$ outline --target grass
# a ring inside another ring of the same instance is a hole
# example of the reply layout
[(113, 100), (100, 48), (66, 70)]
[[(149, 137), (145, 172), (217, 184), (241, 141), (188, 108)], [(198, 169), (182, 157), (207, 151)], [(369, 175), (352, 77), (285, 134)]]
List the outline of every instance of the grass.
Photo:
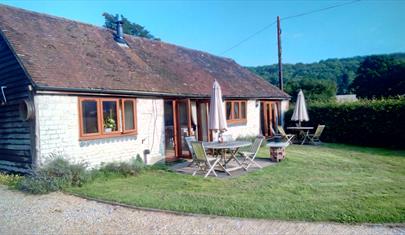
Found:
[[(320, 147), (308, 146), (292, 146), (287, 149), (287, 158), (279, 164), (237, 178), (223, 179), (195, 177), (161, 170), (150, 170), (133, 177), (100, 177), (81, 187), (73, 187), (66, 191), (89, 197), (118, 202), (143, 207), (157, 208), (177, 211), (254, 218), (315, 221), (331, 221), (349, 223), (365, 222), (376, 223), (401, 223), (405, 221), (405, 151), (398, 151), (333, 144), (326, 144)], [(260, 153), (261, 158), (268, 155), (268, 150), (263, 148)]]
[(17, 185), (20, 183), (23, 178), (24, 177), (16, 174), (11, 174), (0, 172), (0, 185), (5, 185), (12, 189), (16, 189)]

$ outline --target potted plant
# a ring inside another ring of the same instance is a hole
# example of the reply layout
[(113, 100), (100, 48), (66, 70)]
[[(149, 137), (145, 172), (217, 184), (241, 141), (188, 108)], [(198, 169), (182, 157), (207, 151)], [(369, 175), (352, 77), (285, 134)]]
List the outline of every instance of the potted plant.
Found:
[(113, 119), (110, 115), (110, 117), (106, 117), (104, 121), (104, 131), (108, 133), (109, 132), (113, 132), (111, 131), (115, 130), (116, 126), (116, 121), (115, 123), (114, 117)]

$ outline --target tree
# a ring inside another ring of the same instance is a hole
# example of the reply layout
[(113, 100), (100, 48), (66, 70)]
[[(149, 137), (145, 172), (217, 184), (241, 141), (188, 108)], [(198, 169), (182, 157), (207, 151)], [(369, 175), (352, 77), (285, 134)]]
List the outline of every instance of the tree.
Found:
[(388, 56), (370, 56), (363, 61), (357, 71), (357, 74), (351, 86), (351, 87), (355, 92), (357, 96), (364, 98), (376, 98), (393, 96), (405, 94), (405, 61)]
[(338, 79), (338, 83), (337, 85), (338, 89), (337, 90), (337, 94), (347, 94), (349, 91), (349, 82), (350, 84), (349, 75), (346, 73), (345, 73)]
[(332, 81), (328, 80), (321, 80), (310, 78), (305, 78), (299, 79), (292, 80), (286, 83), (285, 90), (287, 93), (291, 95), (294, 102), (300, 89), (302, 89), (304, 93), (305, 97), (308, 102), (319, 101), (329, 101), (335, 99), (336, 89), (336, 83)]
[[(313, 63), (306, 64), (302, 63), (292, 64), (283, 64), (283, 73), (284, 81), (286, 84), (290, 81), (298, 79), (309, 78), (334, 81), (337, 85), (338, 89), (338, 94), (346, 94), (351, 92), (350, 85), (356, 76), (356, 73), (360, 65), (367, 57), (356, 56), (356, 57), (337, 59), (328, 59)], [(249, 69), (274, 85), (278, 85), (278, 67), (277, 63), (272, 65), (268, 65), (253, 67), (248, 67)], [(396, 53), (387, 55), (397, 60), (405, 60), (405, 53)]]
[[(126, 34), (142, 37), (155, 40), (161, 40), (152, 35), (149, 31), (145, 29), (145, 27), (138, 24), (130, 21), (122, 15), (121, 16), (123, 23), (123, 32)], [(111, 14), (105, 12), (105, 13), (101, 14), (104, 16), (105, 20), (104, 27), (114, 30), (116, 29), (116, 17)]]

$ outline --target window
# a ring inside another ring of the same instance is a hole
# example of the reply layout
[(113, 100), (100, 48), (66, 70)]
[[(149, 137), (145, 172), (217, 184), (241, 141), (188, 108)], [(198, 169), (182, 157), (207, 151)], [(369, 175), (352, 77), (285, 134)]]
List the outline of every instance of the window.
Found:
[(241, 103), (237, 102), (233, 102), (233, 119), (240, 119), (240, 113), (239, 104)]
[(245, 123), (246, 121), (246, 101), (226, 101), (226, 114), (227, 122), (230, 124), (234, 124)]
[(97, 133), (99, 132), (98, 123), (98, 115), (97, 110), (98, 102), (95, 100), (83, 100), (81, 104), (82, 108), (82, 125), (83, 133), (86, 134), (92, 134)]
[(246, 102), (241, 102), (241, 117), (242, 119), (246, 119)]
[(80, 139), (90, 139), (117, 136), (130, 133), (132, 134), (136, 133), (136, 99), (102, 98), (89, 98), (79, 98), (80, 132)]
[(229, 120), (232, 118), (232, 111), (231, 113), (232, 109), (232, 102), (226, 102), (226, 119)]
[(114, 133), (118, 132), (118, 123), (118, 100), (113, 99), (109, 99), (107, 100), (103, 99), (101, 100), (102, 108), (102, 115), (103, 125), (102, 132), (105, 133)]
[(132, 132), (136, 131), (136, 123), (135, 119), (136, 115), (136, 104), (134, 99), (123, 99), (122, 102), (123, 111), (124, 115), (123, 122), (123, 132), (125, 133)]

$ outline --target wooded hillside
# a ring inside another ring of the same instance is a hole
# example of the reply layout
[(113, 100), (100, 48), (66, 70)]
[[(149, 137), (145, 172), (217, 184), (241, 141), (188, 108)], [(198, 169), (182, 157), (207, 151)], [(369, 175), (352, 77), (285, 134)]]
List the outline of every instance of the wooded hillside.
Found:
[[(348, 87), (354, 79), (359, 66), (367, 56), (358, 56), (349, 58), (321, 60), (320, 62), (306, 64), (302, 63), (290, 64), (283, 64), (284, 83), (287, 85), (289, 81), (303, 79), (312, 79), (329, 80), (335, 82), (337, 87), (337, 94), (345, 94), (349, 93)], [(269, 65), (253, 67), (247, 67), (249, 69), (275, 85), (278, 85), (278, 67), (276, 63), (272, 65)], [(397, 53), (393, 54), (389, 54), (389, 56), (398, 59), (405, 59), (405, 53)]]

